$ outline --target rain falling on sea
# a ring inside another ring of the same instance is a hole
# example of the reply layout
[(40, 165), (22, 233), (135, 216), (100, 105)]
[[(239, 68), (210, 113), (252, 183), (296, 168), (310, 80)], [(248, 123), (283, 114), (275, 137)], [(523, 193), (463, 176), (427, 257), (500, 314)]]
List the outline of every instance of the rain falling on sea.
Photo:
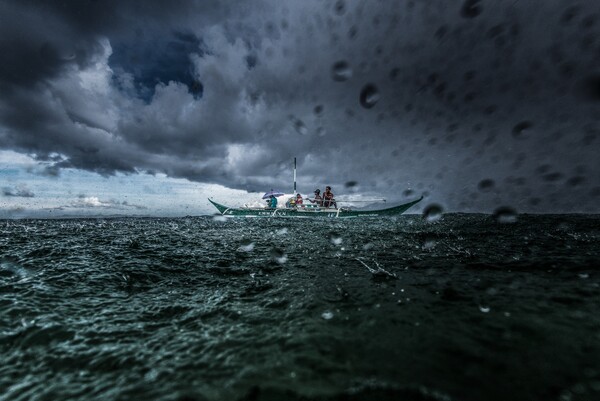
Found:
[(0, 401), (522, 401), (600, 401), (600, 0), (265, 0), (231, 1), (202, 0), (0, 1)]
[(600, 396), (600, 276), (598, 272), (600, 229), (598, 216), (469, 215), (444, 213), (434, 207), (428, 216), (408, 215), (390, 219), (326, 219), (228, 218), (16, 220), (0, 222), (0, 398), (4, 400), (152, 399), (181, 400), (593, 400)]

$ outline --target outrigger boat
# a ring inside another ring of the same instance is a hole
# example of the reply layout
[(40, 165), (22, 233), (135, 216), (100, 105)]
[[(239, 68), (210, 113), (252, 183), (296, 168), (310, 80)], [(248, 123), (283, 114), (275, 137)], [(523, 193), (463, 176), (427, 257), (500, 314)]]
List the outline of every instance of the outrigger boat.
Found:
[[(411, 207), (422, 200), (423, 196), (414, 201), (400, 205), (388, 208), (376, 210), (358, 210), (347, 207), (326, 207), (310, 204), (299, 206), (280, 208), (258, 207), (241, 207), (237, 208), (225, 206), (210, 199), (208, 199), (211, 204), (215, 206), (221, 215), (226, 216), (255, 217), (338, 217), (342, 218), (349, 217), (397, 216), (403, 213)], [(294, 157), (294, 194), (296, 194), (296, 160)]]
[(397, 206), (384, 209), (374, 210), (357, 210), (346, 207), (334, 208), (321, 207), (310, 205), (305, 205), (305, 207), (277, 208), (252, 208), (248, 207), (234, 208), (228, 207), (208, 199), (210, 203), (216, 207), (221, 215), (225, 216), (268, 217), (367, 217), (400, 215), (415, 204), (421, 201), (423, 197), (414, 201)]

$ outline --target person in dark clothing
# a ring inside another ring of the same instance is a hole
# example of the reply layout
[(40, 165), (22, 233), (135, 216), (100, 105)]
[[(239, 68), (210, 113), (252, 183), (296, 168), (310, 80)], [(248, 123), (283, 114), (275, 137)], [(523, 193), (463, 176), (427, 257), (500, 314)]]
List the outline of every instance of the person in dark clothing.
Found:
[(325, 191), (323, 195), (323, 206), (326, 207), (332, 207), (337, 208), (337, 205), (335, 201), (334, 195), (331, 191), (331, 187), (327, 186)]
[(323, 199), (320, 194), (320, 189), (316, 189), (314, 192), (314, 199), (310, 199), (308, 200), (312, 203), (316, 203), (318, 205), (316, 206), (322, 207), (323, 205)]

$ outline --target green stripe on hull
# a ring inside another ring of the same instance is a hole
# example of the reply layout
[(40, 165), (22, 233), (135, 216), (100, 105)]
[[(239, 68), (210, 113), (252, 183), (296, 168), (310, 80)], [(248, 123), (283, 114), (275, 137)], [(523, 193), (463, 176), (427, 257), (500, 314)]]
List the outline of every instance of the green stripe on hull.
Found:
[(283, 209), (253, 208), (231, 208), (208, 199), (210, 203), (216, 207), (221, 215), (228, 216), (265, 217), (304, 217), (308, 218), (319, 217), (365, 217), (388, 216), (399, 215), (403, 213), (412, 206), (420, 201), (424, 198), (422, 197), (417, 200), (401, 205), (385, 209), (367, 211), (342, 208), (338, 209), (330, 208), (287, 208)]

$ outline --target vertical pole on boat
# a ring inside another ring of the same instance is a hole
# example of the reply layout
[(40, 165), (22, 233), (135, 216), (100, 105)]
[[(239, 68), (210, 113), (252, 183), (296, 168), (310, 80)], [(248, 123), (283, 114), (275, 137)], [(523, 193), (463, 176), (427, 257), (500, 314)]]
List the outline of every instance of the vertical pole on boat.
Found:
[(294, 195), (298, 194), (297, 193), (296, 188), (296, 157), (294, 157)]

